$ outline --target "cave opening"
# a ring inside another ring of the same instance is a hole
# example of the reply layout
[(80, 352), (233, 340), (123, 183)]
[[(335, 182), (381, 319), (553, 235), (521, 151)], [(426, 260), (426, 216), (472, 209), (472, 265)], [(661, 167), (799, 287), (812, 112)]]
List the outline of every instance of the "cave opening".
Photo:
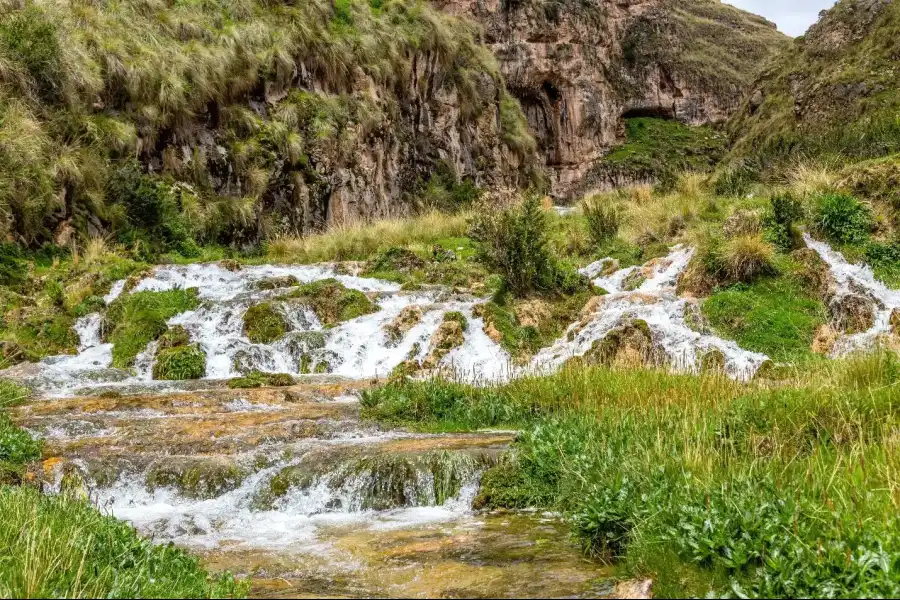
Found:
[(642, 107), (635, 108), (625, 111), (622, 115), (622, 120), (645, 117), (662, 119), (667, 120), (675, 120), (676, 116), (674, 106), (670, 107), (656, 106)]

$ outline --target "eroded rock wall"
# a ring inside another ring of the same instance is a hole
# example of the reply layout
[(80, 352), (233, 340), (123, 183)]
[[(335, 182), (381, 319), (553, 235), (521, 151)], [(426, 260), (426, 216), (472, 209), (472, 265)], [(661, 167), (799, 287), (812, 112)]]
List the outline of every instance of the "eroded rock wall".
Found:
[(581, 182), (593, 163), (624, 138), (623, 118), (631, 116), (655, 116), (674, 119), (693, 125), (723, 122), (739, 104), (743, 92), (767, 58), (785, 46), (788, 40), (768, 21), (713, 0), (438, 0), (435, 4), (450, 14), (471, 16), (483, 25), (485, 41), (497, 56), (509, 89), (519, 99), (551, 175), (552, 195), (566, 198), (581, 189)]

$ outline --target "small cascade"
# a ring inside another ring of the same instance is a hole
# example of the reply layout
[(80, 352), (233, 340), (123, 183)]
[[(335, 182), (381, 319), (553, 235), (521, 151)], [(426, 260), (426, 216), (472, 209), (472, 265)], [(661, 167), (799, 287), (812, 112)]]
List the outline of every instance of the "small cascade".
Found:
[(855, 334), (843, 335), (838, 339), (831, 354), (833, 358), (843, 356), (856, 350), (869, 348), (875, 345), (879, 337), (891, 332), (891, 316), (894, 311), (900, 309), (900, 290), (890, 289), (875, 277), (871, 268), (864, 264), (855, 265), (847, 261), (843, 255), (823, 242), (817, 241), (808, 234), (804, 234), (805, 243), (820, 256), (828, 266), (836, 286), (834, 301), (839, 301), (843, 297), (851, 295), (860, 295), (869, 301), (873, 308), (872, 326), (866, 330)]
[[(207, 356), (206, 379), (232, 378), (252, 370), (291, 374), (326, 373), (356, 379), (388, 376), (400, 363), (412, 358), (421, 360), (428, 354), (431, 338), (439, 328), (447, 311), (461, 312), (470, 322), (463, 345), (441, 359), (441, 368), (457, 372), (461, 378), (495, 380), (508, 373), (510, 360), (506, 352), (484, 334), (482, 320), (473, 316), (473, 307), (484, 300), (457, 294), (441, 289), (404, 293), (396, 283), (339, 274), (328, 266), (247, 266), (234, 272), (213, 264), (158, 267), (128, 293), (197, 287), (202, 304), (196, 309), (171, 317), (169, 325), (182, 325), (193, 343), (197, 343)], [(111, 346), (100, 342), (101, 315), (92, 315), (79, 321), (77, 328), (82, 341), (76, 357), (55, 357), (45, 360), (36, 385), (49, 394), (60, 396), (75, 394), (80, 383), (126, 387), (151, 381), (155, 347), (152, 343), (136, 359), (134, 372), (111, 369)], [(278, 298), (292, 291), (291, 283), (306, 283), (333, 278), (348, 288), (365, 293), (378, 305), (378, 311), (325, 328), (310, 307)], [(289, 331), (281, 338), (266, 344), (250, 342), (243, 330), (243, 318), (250, 306), (271, 301), (286, 321)], [(385, 329), (410, 307), (418, 307), (422, 315), (419, 321), (403, 332), (399, 339), (389, 335)], [(117, 282), (106, 299), (110, 302), (124, 293), (125, 281)]]
[(78, 348), (80, 352), (101, 345), (101, 332), (103, 316), (98, 313), (94, 313), (77, 319), (74, 326), (74, 329), (79, 338), (79, 343)]
[(582, 270), (583, 275), (594, 278), (593, 283), (608, 292), (580, 322), (573, 324), (561, 338), (551, 346), (540, 351), (533, 359), (531, 368), (538, 371), (554, 370), (570, 359), (586, 355), (621, 327), (637, 322), (644, 322), (652, 335), (652, 343), (664, 353), (661, 362), (677, 370), (692, 372), (699, 371), (705, 362), (711, 362), (723, 368), (730, 377), (742, 380), (750, 379), (767, 359), (765, 355), (744, 350), (735, 343), (707, 334), (700, 333), (691, 328), (685, 319), (690, 302), (675, 295), (678, 278), (693, 257), (693, 249), (677, 245), (667, 257), (652, 261), (641, 267), (628, 267), (603, 275), (612, 262), (610, 258), (596, 262)]
[(78, 398), (17, 408), (17, 420), (44, 440), (55, 457), (45, 463), (48, 491), (86, 495), (102, 508), (160, 542), (171, 541), (200, 553), (233, 554), (240, 560), (256, 561), (289, 553), (291, 572), (337, 579), (362, 567), (349, 567), (344, 559), (343, 540), (352, 535), (392, 536), (394, 531), (426, 535), (431, 527), (466, 527), (476, 536), (483, 520), (470, 508), (482, 474), (513, 439), (513, 433), (423, 434), (381, 430), (358, 421), (358, 397), (353, 387), (309, 390), (218, 390), (125, 398)]

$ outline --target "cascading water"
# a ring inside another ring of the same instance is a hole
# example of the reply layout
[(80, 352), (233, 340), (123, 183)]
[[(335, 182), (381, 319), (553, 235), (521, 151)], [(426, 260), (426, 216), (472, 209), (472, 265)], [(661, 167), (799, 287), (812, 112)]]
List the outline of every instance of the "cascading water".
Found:
[(131, 523), (158, 542), (175, 542), (202, 555), (207, 564), (253, 577), (255, 594), (266, 595), (270, 578), (287, 595), (358, 596), (497, 596), (598, 595), (593, 586), (604, 574), (603, 567), (583, 560), (558, 519), (537, 515), (474, 514), (471, 507), (481, 474), (515, 436), (510, 432), (434, 435), (382, 430), (358, 420), (357, 383), (338, 386), (298, 386), (290, 389), (212, 390), (155, 395), (76, 398), (39, 402), (14, 409), (16, 421), (44, 438), (49, 459), (44, 466), (55, 492), (88, 495), (103, 509)]
[[(529, 366), (513, 367), (509, 355), (484, 333), (484, 321), (475, 315), (474, 307), (485, 300), (438, 289), (404, 293), (396, 283), (339, 274), (327, 266), (247, 266), (233, 273), (215, 264), (158, 267), (129, 293), (197, 287), (202, 306), (171, 318), (168, 325), (182, 325), (207, 356), (205, 379), (226, 379), (251, 370), (298, 375), (312, 370), (354, 379), (384, 377), (407, 359), (423, 360), (429, 352), (431, 340), (448, 311), (463, 313), (468, 323), (463, 342), (440, 360), (440, 368), (472, 382), (494, 382), (525, 374), (554, 370), (571, 358), (580, 356), (628, 320), (645, 320), (671, 368), (696, 372), (701, 358), (712, 351), (723, 354), (726, 373), (737, 379), (749, 379), (767, 357), (740, 349), (735, 343), (692, 330), (684, 320), (689, 301), (676, 297), (675, 283), (692, 256), (692, 250), (678, 245), (669, 256), (640, 267), (631, 267), (600, 275), (608, 260), (592, 264), (581, 271), (609, 293), (589, 316), (570, 327), (565, 336), (536, 355)], [(154, 343), (137, 356), (134, 373), (111, 369), (111, 346), (100, 339), (101, 317), (95, 314), (80, 319), (76, 325), (81, 341), (78, 355), (45, 359), (41, 375), (34, 384), (50, 396), (70, 396), (85, 384), (125, 387), (151, 382), (155, 348)], [(309, 307), (277, 299), (292, 288), (263, 289), (260, 282), (289, 278), (305, 283), (334, 278), (348, 288), (367, 293), (377, 303), (377, 311), (331, 327), (324, 327)], [(252, 343), (243, 332), (243, 316), (249, 307), (265, 301), (273, 301), (292, 331), (270, 344)], [(413, 306), (423, 315), (397, 339), (387, 334), (387, 327)], [(117, 282), (106, 298), (110, 302), (124, 293), (124, 282)], [(159, 389), (170, 389), (176, 384), (155, 382)]]
[[(667, 258), (652, 261), (643, 267), (631, 267), (617, 270), (605, 276), (599, 274), (610, 264), (611, 258), (596, 262), (581, 271), (587, 276), (594, 277), (593, 284), (609, 292), (586, 318), (570, 327), (564, 336), (551, 346), (540, 351), (532, 360), (532, 368), (538, 370), (551, 370), (557, 368), (568, 360), (585, 354), (617, 328), (636, 320), (644, 321), (652, 333), (654, 342), (664, 350), (668, 364), (677, 370), (696, 371), (700, 366), (700, 358), (712, 352), (722, 353), (725, 371), (732, 377), (738, 379), (750, 379), (768, 358), (764, 355), (741, 349), (736, 343), (693, 331), (684, 318), (689, 301), (676, 297), (677, 280), (688, 264), (693, 254), (693, 249), (677, 246)], [(626, 282), (631, 282), (633, 289), (625, 290)]]
[(890, 289), (875, 277), (871, 268), (864, 264), (853, 264), (847, 261), (841, 253), (833, 249), (826, 243), (815, 240), (808, 234), (803, 234), (807, 246), (815, 250), (828, 266), (836, 286), (835, 294), (838, 301), (843, 296), (854, 294), (861, 294), (871, 302), (874, 309), (873, 325), (865, 331), (840, 337), (837, 341), (831, 355), (837, 357), (845, 355), (857, 350), (874, 346), (879, 337), (891, 331), (890, 319), (893, 311), (900, 309), (900, 290)]

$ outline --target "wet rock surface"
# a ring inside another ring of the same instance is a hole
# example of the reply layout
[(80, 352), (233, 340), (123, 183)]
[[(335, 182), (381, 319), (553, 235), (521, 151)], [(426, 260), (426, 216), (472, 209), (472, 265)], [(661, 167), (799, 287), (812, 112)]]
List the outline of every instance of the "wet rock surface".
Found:
[(229, 569), (252, 580), (252, 596), (544, 597), (549, 596), (596, 597), (612, 590), (605, 566), (584, 559), (568, 534), (568, 526), (553, 514), (477, 514), (469, 508), (482, 472), (493, 464), (514, 438), (515, 432), (432, 435), (385, 430), (359, 421), (358, 393), (369, 384), (353, 382), (330, 383), (323, 381), (284, 388), (218, 389), (157, 394), (146, 388), (132, 395), (38, 400), (13, 410), (13, 418), (46, 440), (45, 459), (39, 474), (48, 490), (93, 499), (100, 507), (129, 522), (161, 544), (170, 541), (199, 553), (210, 569)]

